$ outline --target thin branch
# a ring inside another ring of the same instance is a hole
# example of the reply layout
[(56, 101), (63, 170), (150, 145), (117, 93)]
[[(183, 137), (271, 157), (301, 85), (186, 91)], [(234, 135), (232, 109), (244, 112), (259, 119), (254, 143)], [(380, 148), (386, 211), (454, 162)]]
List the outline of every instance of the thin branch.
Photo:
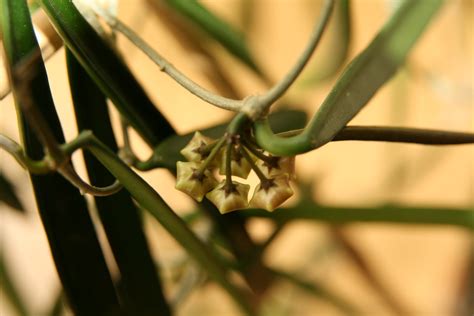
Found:
[[(444, 145), (467, 144), (474, 143), (474, 133), (457, 132), (437, 130), (399, 127), (371, 126), (346, 126), (336, 135), (332, 141), (375, 141), (388, 142), (411, 143), (430, 145)], [(300, 129), (279, 133), (277, 137), (289, 137), (302, 134), (305, 129)]]
[(239, 111), (244, 103), (240, 100), (236, 100), (223, 97), (215, 94), (205, 89), (190, 79), (176, 68), (162, 56), (152, 48), (143, 40), (129, 28), (119, 20), (111, 16), (99, 6), (91, 2), (92, 9), (107, 22), (112, 28), (121, 33), (131, 41), (136, 46), (140, 49), (154, 62), (159, 66), (160, 70), (167, 74), (183, 87), (196, 96), (209, 103), (221, 108), (232, 111)]
[(45, 159), (37, 161), (33, 160), (29, 157), (27, 155), (22, 147), (17, 143), (8, 137), (4, 135), (0, 134), (0, 148), (4, 149), (8, 153), (24, 168), (30, 172), (36, 174), (42, 174), (47, 173), (52, 171), (50, 163)]
[[(299, 58), (296, 63), (282, 80), (273, 87), (264, 95), (259, 98), (258, 108), (251, 110), (256, 112), (259, 115), (264, 112), (277, 100), (282, 96), (295, 81), (309, 61), (320, 41), (328, 23), (332, 11), (334, 7), (334, 0), (326, 0), (323, 7), (320, 17), (313, 30), (307, 46)], [(252, 118), (257, 119), (260, 117), (252, 115)]]
[[(121, 189), (120, 183), (116, 182), (109, 186), (103, 187), (99, 187), (93, 186), (83, 181), (75, 171), (70, 161), (70, 157), (66, 154), (57, 141), (49, 125), (33, 99), (31, 93), (32, 82), (36, 75), (38, 62), (43, 60), (42, 59), (40, 50), (36, 50), (19, 63), (14, 66), (12, 73), (13, 82), (16, 88), (16, 94), (18, 98), (21, 109), (35, 131), (38, 138), (44, 147), (46, 154), (45, 161), (49, 162), (50, 172), (55, 170), (59, 173), (83, 193), (87, 193), (99, 196), (105, 196), (113, 194)], [(1, 138), (6, 146), (1, 146), (8, 151), (22, 164), (26, 162), (25, 166), (29, 170), (28, 166), (34, 167), (38, 164), (31, 164), (26, 155), (20, 153), (24, 152), (19, 145), (4, 137)], [(31, 171), (35, 171), (33, 167)]]
[(474, 133), (455, 132), (435, 130), (411, 128), (393, 127), (363, 126), (347, 126), (336, 135), (333, 141), (355, 140), (366, 141), (402, 142), (407, 143), (412, 143), (432, 145), (448, 145), (474, 143)]

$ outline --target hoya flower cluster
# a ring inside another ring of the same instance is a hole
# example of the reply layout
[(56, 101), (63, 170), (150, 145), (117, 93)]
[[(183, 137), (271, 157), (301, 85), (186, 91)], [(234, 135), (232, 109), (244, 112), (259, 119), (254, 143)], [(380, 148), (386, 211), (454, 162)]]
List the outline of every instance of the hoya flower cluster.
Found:
[[(176, 189), (186, 193), (200, 202), (205, 196), (217, 207), (222, 214), (249, 207), (261, 208), (271, 212), (294, 194), (290, 186), (290, 181), (294, 175), (294, 157), (279, 157), (267, 155), (250, 142), (241, 139), (240, 135), (231, 135), (227, 133), (217, 141), (196, 132), (190, 142), (181, 150), (181, 154), (189, 161), (185, 162), (177, 161), (177, 178)], [(249, 203), (248, 197), (251, 186), (236, 181), (231, 177), (247, 178), (253, 168), (260, 180)], [(216, 168), (218, 173), (225, 176), (223, 180), (219, 182), (216, 177)]]

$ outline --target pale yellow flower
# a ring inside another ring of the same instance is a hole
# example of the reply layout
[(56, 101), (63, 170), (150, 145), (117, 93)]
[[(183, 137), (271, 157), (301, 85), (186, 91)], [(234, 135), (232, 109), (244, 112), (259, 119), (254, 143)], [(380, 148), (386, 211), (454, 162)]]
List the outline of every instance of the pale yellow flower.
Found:
[(191, 140), (180, 152), (188, 161), (193, 161), (198, 162), (204, 159), (203, 155), (202, 155), (199, 150), (215, 141), (212, 138), (204, 136), (198, 131), (196, 131), (192, 139)]
[(289, 180), (288, 175), (285, 174), (269, 180), (272, 183), (267, 187), (261, 183), (256, 187), (254, 194), (250, 202), (250, 207), (260, 208), (264, 209), (268, 211), (272, 211), (279, 206), (294, 194), (294, 193), (289, 184)]
[(196, 172), (202, 164), (194, 162), (183, 162), (177, 161), (177, 180), (175, 188), (187, 194), (192, 197), (199, 202), (201, 202), (205, 194), (214, 188), (218, 183), (212, 174), (210, 170), (206, 169), (200, 177), (197, 176)]
[(216, 187), (210, 192), (206, 194), (206, 197), (217, 207), (221, 214), (229, 213), (229, 212), (240, 209), (244, 209), (248, 207), (248, 194), (250, 187), (249, 185), (243, 184), (233, 181), (233, 190), (230, 192), (226, 192), (226, 186), (225, 188), (226, 181), (224, 180)]
[(281, 175), (287, 174), (290, 180), (295, 180), (295, 156), (289, 157), (271, 157), (276, 160), (274, 165), (260, 160), (256, 164), (260, 169), (267, 177), (272, 178), (277, 177)]

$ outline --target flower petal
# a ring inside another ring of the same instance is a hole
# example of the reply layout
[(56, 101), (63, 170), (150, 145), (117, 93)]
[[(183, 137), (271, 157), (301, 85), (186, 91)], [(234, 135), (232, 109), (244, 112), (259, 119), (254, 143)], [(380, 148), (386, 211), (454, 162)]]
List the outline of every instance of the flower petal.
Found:
[(207, 145), (208, 145), (214, 141), (212, 138), (207, 137), (203, 135), (198, 131), (196, 131), (192, 139), (191, 140), (180, 152), (188, 161), (193, 161), (198, 162), (204, 159), (206, 157), (203, 157), (199, 151), (199, 149)]
[(196, 178), (194, 172), (200, 168), (201, 164), (194, 162), (183, 162), (177, 161), (177, 180), (175, 188), (187, 194), (192, 197), (199, 202), (201, 202), (205, 194), (215, 187), (218, 183), (209, 170), (205, 170), (202, 179)]
[(270, 180), (272, 180), (274, 185), (267, 189), (262, 188), (262, 185), (260, 184), (255, 188), (254, 194), (250, 202), (250, 207), (260, 208), (264, 209), (268, 211), (272, 211), (279, 206), (294, 194), (294, 193), (289, 184), (289, 179), (286, 174)]
[(224, 214), (235, 210), (247, 208), (248, 206), (248, 194), (250, 187), (249, 185), (243, 184), (233, 181), (232, 183), (234, 186), (234, 191), (230, 193), (226, 193), (225, 186), (226, 183), (224, 179), (216, 188), (210, 192), (206, 194), (206, 197), (217, 207), (221, 214)]

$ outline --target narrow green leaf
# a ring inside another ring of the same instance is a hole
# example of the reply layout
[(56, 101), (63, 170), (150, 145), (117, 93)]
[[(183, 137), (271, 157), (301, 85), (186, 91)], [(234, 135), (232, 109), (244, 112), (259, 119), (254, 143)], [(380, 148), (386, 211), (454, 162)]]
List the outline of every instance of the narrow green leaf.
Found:
[(18, 211), (22, 213), (26, 213), (19, 199), (16, 194), (13, 186), (8, 179), (6, 179), (1, 173), (0, 175), (0, 202), (4, 202), (5, 204), (9, 206), (13, 209)]
[[(166, 139), (157, 146), (154, 151), (162, 162), (164, 167), (174, 170), (177, 161), (185, 161), (185, 158), (180, 154), (180, 150), (190, 141), (194, 134), (194, 132), (183, 135), (175, 135)], [(301, 128), (305, 124), (307, 117), (306, 113), (295, 110), (282, 110), (272, 113), (269, 117), (269, 121), (274, 131), (278, 133), (293, 129)], [(225, 133), (228, 123), (228, 122), (202, 130), (201, 133), (209, 137), (216, 138), (220, 137)]]
[[(96, 197), (95, 202), (109, 242), (121, 274), (121, 288), (124, 292), (124, 301), (128, 306), (130, 315), (170, 315), (170, 311), (164, 296), (156, 270), (142, 227), (138, 211), (127, 191), (122, 190), (116, 194), (106, 197)], [(66, 50), (69, 80), (76, 117), (79, 130), (90, 130), (112, 150), (117, 152), (117, 147), (110, 120), (105, 97), (69, 50)], [(84, 156), (89, 177), (93, 186), (106, 186), (114, 182), (115, 178), (89, 153), (85, 152)]]
[(155, 146), (164, 138), (174, 133), (173, 127), (169, 123), (155, 107), (143, 89), (113, 49), (105, 43), (81, 15), (70, 0), (38, 0), (49, 17), (65, 44), (73, 53), (81, 64), (107, 97), (111, 100), (120, 112), (126, 117), (128, 121), (150, 146)]
[(4, 253), (0, 251), (0, 292), (2, 292), (5, 297), (10, 303), (13, 308), (19, 316), (26, 316), (30, 315), (23, 299), (17, 289), (14, 282), (4, 257)]
[(443, 2), (442, 0), (427, 0), (419, 1), (405, 0), (399, 8), (365, 50), (360, 53), (347, 67), (328, 96), (303, 132), (296, 136), (285, 138), (274, 135), (265, 121), (256, 122), (255, 133), (257, 141), (261, 147), (276, 155), (293, 155), (309, 151), (330, 142), (337, 134), (368, 102), (375, 94), (396, 72), (399, 66), (403, 64), (407, 55)]
[(403, 64), (407, 55), (443, 2), (442, 0), (429, 0), (419, 1), (405, 0), (393, 16), (364, 51), (351, 62), (334, 87), (309, 125), (309, 133), (312, 139), (310, 144), (315, 147), (325, 144), (333, 138), (368, 102), (375, 94), (381, 86), (387, 82), (396, 72), (399, 66)]
[[(69, 302), (73, 311), (78, 315), (119, 315), (120, 308), (109, 272), (107, 267), (84, 199), (80, 194), (78, 190), (58, 174), (51, 174), (40, 176), (30, 175), (39, 212), (46, 232), (55, 264)], [(26, 2), (22, 0), (0, 0), (2, 29), (7, 65), (10, 69), (34, 52), (39, 50), (34, 33)], [(35, 68), (37, 72), (28, 88), (29, 95), (50, 126), (57, 141), (64, 142), (64, 138), (51, 95), (45, 67), (40, 59)], [(21, 129), (22, 142), (28, 155), (34, 159), (39, 159), (43, 157), (43, 148), (21, 111), (22, 107), (17, 104)], [(14, 83), (12, 88), (16, 100), (18, 101), (17, 87)]]
[(474, 211), (472, 209), (457, 209), (433, 207), (415, 207), (391, 205), (386, 205), (378, 207), (348, 207), (326, 206), (307, 201), (295, 207), (278, 209), (271, 213), (260, 210), (253, 209), (241, 213), (246, 217), (257, 217), (270, 218), (276, 221), (309, 220), (325, 221), (336, 224), (363, 223), (379, 223), (402, 224), (425, 225), (449, 225), (456, 226), (470, 230), (474, 230)]
[[(196, 0), (164, 0), (168, 5), (193, 22), (196, 26), (204, 31), (212, 38), (218, 42), (230, 52), (258, 73), (260, 72), (249, 51), (243, 35), (229, 24), (206, 8)], [(156, 2), (160, 0), (152, 0)]]

